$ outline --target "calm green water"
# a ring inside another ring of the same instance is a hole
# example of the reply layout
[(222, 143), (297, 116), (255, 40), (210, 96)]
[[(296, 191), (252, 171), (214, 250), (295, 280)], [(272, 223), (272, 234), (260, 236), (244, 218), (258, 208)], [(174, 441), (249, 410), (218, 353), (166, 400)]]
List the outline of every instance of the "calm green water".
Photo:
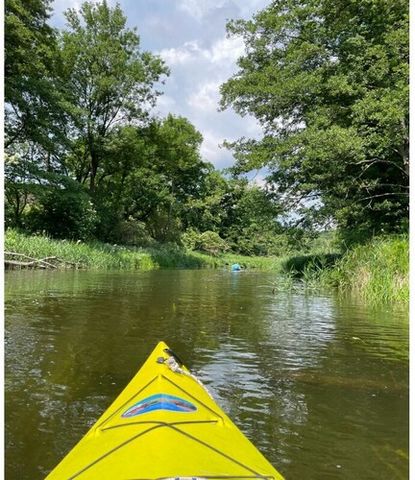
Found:
[(41, 480), (86, 431), (127, 383), (159, 340), (164, 339), (209, 388), (225, 411), (287, 479), (343, 479), (358, 480), (406, 479), (408, 475), (408, 324), (406, 313), (385, 309), (373, 312), (358, 304), (328, 296), (279, 293), (273, 294), (270, 284), (276, 277), (268, 273), (171, 270), (133, 273), (47, 272), (11, 272), (6, 274), (5, 352), (6, 356), (6, 475), (8, 480)]

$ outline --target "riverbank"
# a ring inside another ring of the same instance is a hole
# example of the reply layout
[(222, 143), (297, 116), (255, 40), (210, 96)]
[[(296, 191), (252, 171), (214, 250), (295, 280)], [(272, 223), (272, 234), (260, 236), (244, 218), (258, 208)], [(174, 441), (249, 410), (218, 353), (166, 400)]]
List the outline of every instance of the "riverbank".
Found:
[(358, 246), (346, 253), (326, 274), (322, 276), (322, 281), (332, 284), (342, 291), (349, 291), (360, 296), (365, 300), (372, 303), (409, 302), (409, 240), (407, 236), (398, 236), (390, 238), (378, 238), (365, 245)]
[(56, 257), (65, 262), (72, 265), (76, 268), (87, 269), (148, 270), (160, 268), (219, 268), (228, 266), (233, 263), (238, 263), (247, 268), (257, 268), (263, 270), (278, 270), (281, 265), (281, 260), (275, 257), (249, 257), (233, 254), (225, 254), (214, 257), (203, 253), (185, 250), (175, 245), (166, 245), (155, 248), (138, 248), (114, 245), (97, 242), (85, 243), (66, 240), (57, 240), (38, 235), (28, 236), (9, 228), (5, 233), (5, 252), (14, 252), (38, 259)]
[(5, 252), (15, 252), (39, 259), (50, 257), (56, 257), (71, 267), (94, 270), (148, 270), (160, 268), (227, 268), (235, 262), (246, 268), (273, 271), (286, 274), (286, 281), (279, 279), (275, 288), (287, 290), (299, 284), (305, 288), (320, 289), (334, 288), (343, 293), (349, 292), (360, 297), (366, 302), (377, 303), (409, 303), (409, 241), (407, 236), (400, 236), (376, 239), (365, 245), (355, 247), (343, 253), (317, 253), (286, 258), (270, 257), (248, 257), (229, 253), (216, 256), (186, 250), (174, 245), (162, 245), (155, 248), (137, 248), (113, 245), (98, 242), (86, 243), (52, 239), (42, 236), (28, 236), (11, 229), (5, 232)]
[(377, 238), (364, 245), (359, 245), (341, 254), (335, 253), (328, 254), (324, 253), (293, 257), (283, 262), (283, 270), (293, 278), (302, 281), (304, 285), (314, 288), (323, 288), (334, 287), (343, 293), (348, 292), (361, 298), (368, 303), (409, 303), (409, 240), (407, 235), (391, 237)]

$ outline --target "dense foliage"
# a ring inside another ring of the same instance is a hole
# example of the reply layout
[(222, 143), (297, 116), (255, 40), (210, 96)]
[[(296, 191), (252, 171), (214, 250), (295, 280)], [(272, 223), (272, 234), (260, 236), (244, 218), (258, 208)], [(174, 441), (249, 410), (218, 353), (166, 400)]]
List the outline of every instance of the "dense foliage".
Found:
[(192, 247), (215, 254), (228, 250), (268, 254), (273, 248), (273, 234), (279, 229), (275, 217), (278, 210), (270, 195), (244, 181), (229, 181), (200, 157), (202, 136), (187, 119), (170, 115), (163, 119), (152, 117), (151, 110), (160, 92), (156, 90), (169, 72), (161, 58), (140, 49), (140, 39), (137, 32), (126, 27), (126, 18), (118, 4), (112, 8), (106, 3), (84, 2), (79, 10), (69, 8), (65, 14), (68, 25), (60, 32), (49, 27), (50, 2), (46, 0), (6, 0), (6, 143), (5, 172), (6, 226), (34, 233), (42, 232), (54, 238), (82, 240), (95, 239), (113, 243), (148, 246), (169, 242), (190, 246), (188, 238), (197, 238)]
[(250, 20), (229, 22), (229, 32), (243, 37), (247, 53), (238, 61), (239, 71), (222, 86), (222, 107), (231, 106), (239, 113), (254, 115), (262, 125), (264, 134), (261, 140), (241, 140), (231, 145), (238, 161), (234, 171), (238, 173), (266, 166), (270, 172), (268, 180), (289, 210), (297, 206), (297, 222), (336, 223), (346, 235), (352, 233), (360, 239), (378, 233), (406, 230), (408, 214), (408, 2), (403, 0), (276, 0)]
[(4, 94), (5, 104), (5, 144), (6, 148), (25, 140), (30, 140), (42, 147), (49, 154), (54, 148), (55, 143), (62, 138), (59, 127), (64, 122), (65, 112), (59, 76), (60, 61), (56, 33), (48, 24), (51, 2), (47, 0), (6, 0), (5, 29), (5, 90)]
[[(359, 237), (404, 229), (408, 208), (407, 5), (400, 0), (333, 1), (323, 0), (276, 0), (251, 20), (230, 22), (228, 31), (244, 36), (247, 54), (239, 60), (239, 72), (222, 87), (222, 106), (233, 106), (238, 113), (255, 115), (264, 128), (264, 136), (260, 141), (242, 140), (233, 145), (236, 161), (232, 177), (222, 174), (200, 156), (202, 136), (187, 119), (170, 114), (161, 119), (151, 113), (170, 70), (160, 57), (140, 48), (140, 38), (135, 29), (130, 29), (119, 5), (111, 7), (105, 2), (84, 2), (79, 9), (66, 10), (66, 27), (58, 32), (49, 25), (51, 0), (5, 0), (5, 200), (6, 226), (30, 233), (44, 233), (57, 239), (98, 240), (107, 243), (150, 247), (157, 243), (172, 243), (211, 253), (238, 252), (247, 255), (279, 255), (306, 248), (315, 234), (313, 227), (336, 224), (345, 232), (352, 232)], [(269, 169), (269, 183), (264, 189), (251, 184), (238, 174), (263, 166)]]

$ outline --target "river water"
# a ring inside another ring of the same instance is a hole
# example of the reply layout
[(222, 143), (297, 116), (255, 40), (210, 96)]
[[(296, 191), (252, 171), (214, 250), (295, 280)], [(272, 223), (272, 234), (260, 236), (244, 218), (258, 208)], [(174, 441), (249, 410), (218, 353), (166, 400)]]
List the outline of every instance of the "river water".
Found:
[(74, 445), (127, 384), (159, 340), (165, 340), (208, 387), (219, 404), (268, 459), (288, 479), (392, 480), (408, 478), (408, 321), (407, 312), (384, 308), (375, 311), (351, 300), (340, 299), (333, 295), (319, 295), (298, 291), (289, 293), (272, 289), (276, 274), (257, 272), (232, 273), (215, 270), (161, 270), (129, 273), (57, 272), (30, 271), (6, 273), (5, 302), (6, 479), (11, 480), (41, 480)]

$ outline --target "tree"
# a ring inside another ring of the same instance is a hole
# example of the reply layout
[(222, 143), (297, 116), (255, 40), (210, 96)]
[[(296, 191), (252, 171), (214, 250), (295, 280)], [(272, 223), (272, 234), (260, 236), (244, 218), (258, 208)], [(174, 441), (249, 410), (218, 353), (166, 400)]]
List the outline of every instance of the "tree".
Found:
[(200, 134), (186, 118), (169, 115), (164, 120), (152, 120), (148, 125), (141, 127), (125, 126), (114, 129), (107, 138), (101, 164), (98, 170), (99, 181), (95, 193), (97, 208), (102, 217), (101, 231), (107, 238), (116, 235), (120, 222), (136, 222), (145, 223), (148, 231), (152, 237), (160, 241), (177, 240), (191, 199), (200, 197), (202, 184), (210, 166), (201, 160), (199, 151), (202, 138)]
[(402, 229), (406, 222), (408, 211), (408, 5), (404, 0), (277, 0), (248, 21), (235, 21), (228, 24), (229, 33), (243, 36), (247, 53), (238, 61), (239, 71), (222, 86), (222, 107), (232, 106), (240, 115), (252, 114), (260, 121), (265, 135), (260, 141), (242, 139), (231, 145), (237, 158), (236, 173), (266, 166), (270, 169), (269, 180), (289, 211), (297, 208), (301, 220), (311, 217), (320, 222), (334, 222), (344, 231), (354, 230), (362, 236)]
[(228, 246), (237, 252), (249, 255), (263, 255), (280, 253), (282, 243), (286, 244), (287, 240), (281, 241), (282, 227), (277, 218), (281, 213), (281, 207), (275, 200), (273, 194), (258, 186), (250, 184), (246, 179), (225, 178), (218, 171), (212, 170), (206, 175), (201, 183), (201, 196), (188, 200), (183, 219), (185, 233), (183, 240), (187, 247), (197, 246), (201, 232), (211, 231), (216, 233), (227, 242)]
[(73, 106), (72, 113), (72, 136), (74, 140), (73, 157), (76, 161), (73, 168), (79, 182), (84, 183), (88, 180), (91, 191), (95, 190), (98, 171), (104, 156), (105, 141), (115, 126), (121, 124), (140, 123), (148, 117), (148, 109), (153, 106), (158, 93), (153, 86), (168, 70), (160, 58), (139, 49), (139, 37), (134, 30), (126, 29), (126, 18), (118, 4), (110, 9), (105, 0), (101, 3), (85, 2), (78, 13), (74, 8), (66, 11), (68, 27), (61, 37), (64, 76), (70, 100)]
[(84, 187), (69, 177), (61, 175), (52, 174), (46, 177), (47, 183), (38, 187), (36, 195), (36, 202), (31, 205), (31, 207), (25, 216), (26, 229), (34, 233), (45, 232), (49, 235), (55, 238), (66, 239), (88, 240), (94, 236), (97, 219), (97, 215), (89, 194)]
[(6, 149), (10, 148), (14, 143), (32, 141), (42, 145), (49, 153), (54, 151), (55, 143), (57, 138), (62, 139), (60, 126), (65, 118), (65, 110), (61, 87), (58, 79), (59, 61), (55, 31), (47, 24), (51, 0), (5, 0), (5, 90), (4, 94), (5, 106), (5, 145)]
[(6, 227), (16, 227), (31, 232), (44, 232), (54, 237), (85, 239), (93, 235), (96, 221), (96, 214), (89, 196), (84, 187), (69, 177), (52, 170), (46, 170), (38, 158), (43, 158), (43, 152), (36, 143), (25, 142), (27, 143), (14, 143), (11, 149), (12, 153), (5, 156), (5, 210)]
[(189, 197), (183, 210), (182, 218), (184, 230), (195, 230), (200, 232), (211, 231), (218, 232), (223, 221), (227, 214), (222, 205), (222, 199), (229, 189), (229, 185), (227, 180), (219, 171), (214, 169), (213, 165), (207, 165), (206, 175), (198, 182), (198, 194)]
[(220, 235), (224, 238), (235, 251), (248, 255), (260, 255), (275, 254), (281, 242), (277, 236), (283, 232), (277, 218), (281, 213), (281, 207), (275, 200), (272, 194), (259, 186), (252, 185), (245, 179), (230, 179), (228, 183), (228, 189), (221, 202), (222, 209), (225, 214), (222, 219), (219, 231)]
[(31, 196), (35, 194), (39, 183), (37, 177), (39, 170), (33, 158), (34, 156), (33, 147), (29, 144), (23, 144), (14, 144), (12, 153), (6, 153), (4, 166), (5, 182), (5, 223), (6, 227), (17, 227), (19, 228), (23, 226), (23, 214), (29, 202)]

